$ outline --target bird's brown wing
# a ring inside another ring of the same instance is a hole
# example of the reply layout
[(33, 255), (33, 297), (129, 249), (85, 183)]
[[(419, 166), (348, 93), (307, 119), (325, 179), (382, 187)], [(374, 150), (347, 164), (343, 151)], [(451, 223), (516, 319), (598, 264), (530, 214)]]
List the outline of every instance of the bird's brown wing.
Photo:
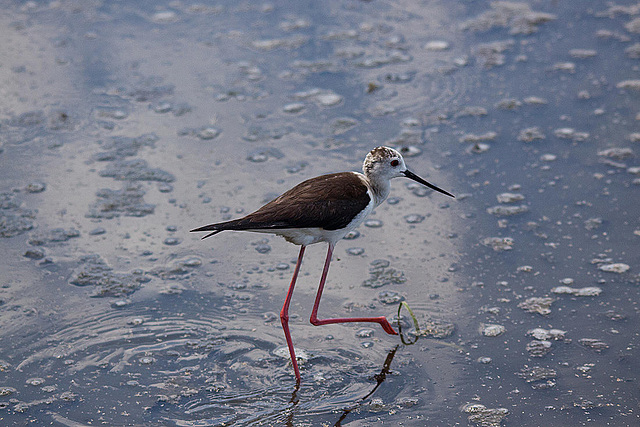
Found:
[(346, 172), (320, 176), (304, 181), (249, 215), (235, 220), (205, 226), (191, 231), (213, 231), (213, 234), (226, 230), (279, 229), (316, 227), (328, 230), (334, 230), (346, 227), (353, 219), (359, 213), (372, 201), (367, 192), (368, 188), (360, 176), (354, 173)]

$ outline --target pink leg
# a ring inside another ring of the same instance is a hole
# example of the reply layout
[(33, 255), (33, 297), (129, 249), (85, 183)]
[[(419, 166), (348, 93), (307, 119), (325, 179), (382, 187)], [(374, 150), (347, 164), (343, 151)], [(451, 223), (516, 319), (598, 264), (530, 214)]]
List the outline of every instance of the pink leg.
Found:
[(317, 318), (317, 313), (328, 271), (332, 256), (333, 247), (330, 243), (329, 246), (328, 251), (317, 294), (310, 318), (311, 323), (316, 326), (338, 323), (361, 322), (378, 323), (382, 326), (383, 330), (389, 334), (398, 335), (384, 316), (376, 317), (354, 318), (342, 318), (320, 319)]
[(288, 322), (289, 318), (288, 313), (289, 306), (291, 301), (293, 292), (305, 250), (305, 246), (302, 245), (299, 254), (292, 278), (289, 287), (287, 295), (280, 314), (281, 321), (290, 355), (296, 378), (297, 383), (299, 384), (301, 379), (300, 373), (291, 336), (289, 329)]

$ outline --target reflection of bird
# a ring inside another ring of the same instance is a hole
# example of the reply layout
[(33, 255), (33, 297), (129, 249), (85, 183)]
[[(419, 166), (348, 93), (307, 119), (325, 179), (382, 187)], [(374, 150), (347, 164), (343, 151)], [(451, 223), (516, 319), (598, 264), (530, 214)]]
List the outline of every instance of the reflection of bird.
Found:
[(379, 323), (388, 334), (397, 334), (385, 317), (343, 318), (318, 319), (317, 313), (332, 256), (333, 249), (338, 241), (364, 221), (371, 212), (386, 199), (390, 190), (390, 179), (397, 177), (408, 177), (432, 189), (452, 197), (453, 195), (427, 182), (407, 169), (403, 158), (399, 152), (387, 147), (379, 147), (374, 149), (367, 155), (363, 165), (363, 174), (355, 172), (347, 172), (324, 175), (304, 181), (254, 212), (242, 218), (208, 225), (191, 230), (193, 232), (206, 231), (210, 232), (203, 239), (225, 230), (248, 231), (276, 234), (301, 247), (289, 288), (280, 316), (297, 381), (300, 382), (300, 374), (288, 325), (288, 310), (306, 246), (320, 242), (327, 242), (329, 246), (325, 263), (310, 320), (313, 325), (353, 322), (364, 322)]

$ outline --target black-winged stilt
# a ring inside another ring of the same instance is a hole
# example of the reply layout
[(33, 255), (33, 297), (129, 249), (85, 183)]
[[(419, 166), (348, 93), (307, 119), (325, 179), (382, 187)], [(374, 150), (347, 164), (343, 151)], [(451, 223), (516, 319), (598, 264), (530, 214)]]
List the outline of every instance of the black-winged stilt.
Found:
[(209, 231), (203, 239), (227, 230), (269, 233), (281, 236), (290, 242), (301, 246), (297, 261), (280, 316), (294, 371), (298, 384), (301, 378), (288, 323), (288, 310), (306, 246), (320, 242), (328, 242), (328, 250), (316, 297), (311, 313), (310, 322), (316, 326), (336, 323), (359, 322), (379, 323), (388, 334), (397, 334), (385, 317), (341, 318), (319, 319), (317, 313), (333, 252), (336, 243), (365, 220), (370, 213), (387, 198), (390, 190), (390, 179), (397, 177), (406, 177), (451, 197), (456, 196), (431, 184), (408, 170), (401, 154), (392, 148), (378, 147), (368, 152), (363, 165), (363, 174), (356, 172), (347, 172), (324, 175), (304, 181), (254, 212), (242, 218), (208, 225), (191, 230), (193, 232)]

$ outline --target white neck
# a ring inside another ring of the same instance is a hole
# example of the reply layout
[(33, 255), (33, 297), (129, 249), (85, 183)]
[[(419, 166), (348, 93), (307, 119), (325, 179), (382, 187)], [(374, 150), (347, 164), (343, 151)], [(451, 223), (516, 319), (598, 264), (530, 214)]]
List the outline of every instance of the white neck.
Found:
[(373, 177), (369, 175), (366, 175), (367, 180), (372, 191), (375, 200), (375, 205), (378, 206), (386, 199), (390, 192), (390, 180), (383, 178), (377, 177)]

